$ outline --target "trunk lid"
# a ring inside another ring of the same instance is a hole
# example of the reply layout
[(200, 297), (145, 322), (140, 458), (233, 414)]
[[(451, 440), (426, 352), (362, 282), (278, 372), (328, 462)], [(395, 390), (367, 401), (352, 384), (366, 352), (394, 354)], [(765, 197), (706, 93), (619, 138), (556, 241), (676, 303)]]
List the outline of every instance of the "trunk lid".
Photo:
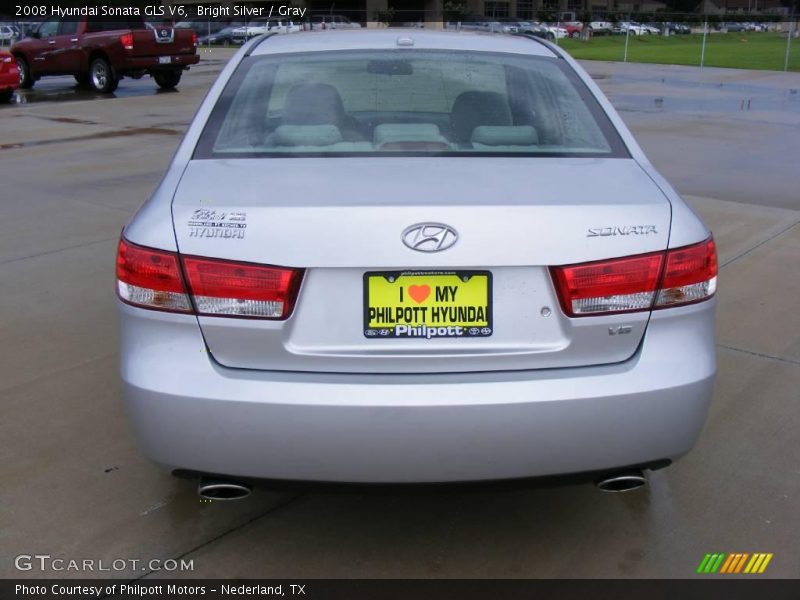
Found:
[[(223, 365), (242, 368), (338, 372), (450, 372), (550, 368), (609, 363), (625, 360), (635, 352), (647, 325), (648, 312), (570, 319), (562, 314), (547, 267), (664, 250), (667, 245), (671, 212), (668, 200), (633, 159), (420, 158), (366, 158), (197, 160), (188, 165), (173, 201), (173, 218), (180, 253), (307, 269), (293, 315), (286, 322), (200, 316), (199, 321), (211, 354)], [(490, 271), (493, 331), (489, 337), (459, 338), (369, 339), (364, 332), (365, 272), (412, 271)], [(443, 252), (416, 252), (402, 243), (401, 234), (408, 226), (425, 222), (443, 223), (458, 231), (458, 242)], [(609, 337), (610, 327), (630, 327), (628, 334)]]

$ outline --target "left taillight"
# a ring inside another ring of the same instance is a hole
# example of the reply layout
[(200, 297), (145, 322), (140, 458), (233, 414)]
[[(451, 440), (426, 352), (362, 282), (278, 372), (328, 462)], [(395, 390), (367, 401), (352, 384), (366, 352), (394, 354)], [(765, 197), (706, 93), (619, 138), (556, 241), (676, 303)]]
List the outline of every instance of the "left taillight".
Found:
[(132, 32), (128, 32), (120, 36), (119, 40), (125, 50), (133, 50), (134, 46), (134, 36)]
[(193, 312), (184, 283), (177, 254), (171, 252), (142, 247), (130, 243), (123, 238), (119, 242), (116, 265), (117, 291), (120, 300), (132, 305), (152, 309), (177, 312)]
[(710, 298), (716, 292), (717, 256), (713, 238), (700, 243), (667, 251), (550, 268), (563, 311), (567, 316), (574, 317), (642, 311), (689, 304)]
[(287, 268), (192, 256), (180, 256), (176, 253), (133, 245), (124, 238), (120, 241), (117, 258), (117, 288), (120, 299), (129, 304), (145, 308), (178, 312), (195, 312), (200, 315), (242, 317), (281, 320), (288, 318), (292, 313), (304, 272), (302, 269)]
[(192, 31), (192, 43), (195, 48), (198, 44), (198, 37), (196, 32)]

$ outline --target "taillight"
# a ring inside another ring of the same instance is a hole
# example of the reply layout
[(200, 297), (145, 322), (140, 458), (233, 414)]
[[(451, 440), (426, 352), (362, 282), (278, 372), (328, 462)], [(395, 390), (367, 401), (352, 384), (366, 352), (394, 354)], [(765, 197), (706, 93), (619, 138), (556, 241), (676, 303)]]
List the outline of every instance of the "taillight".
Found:
[(197, 257), (179, 257), (176, 253), (133, 245), (123, 238), (119, 244), (117, 259), (117, 288), (120, 299), (129, 304), (145, 308), (190, 313), (196, 311), (199, 315), (245, 317), (283, 320), (289, 317), (293, 309), (304, 270)]
[(193, 46), (197, 46), (198, 38), (198, 37), (196, 32), (192, 31), (192, 42)]
[(125, 50), (133, 50), (134, 46), (134, 36), (132, 32), (124, 34), (120, 36), (119, 40)]
[(716, 249), (712, 238), (699, 244), (660, 252), (574, 265), (550, 267), (563, 311), (570, 317), (631, 312), (688, 304), (709, 298), (715, 293), (717, 269)]
[(663, 276), (655, 304), (655, 308), (691, 303), (711, 297), (716, 291), (716, 277), (718, 272), (717, 255), (713, 237), (702, 243), (668, 251), (666, 255), (666, 262)]
[(186, 256), (183, 260), (189, 286), (198, 314), (251, 317), (277, 319), (285, 319), (291, 314), (303, 271), (298, 269), (293, 269)]
[(117, 292), (121, 300), (132, 305), (153, 309), (182, 312), (191, 312), (191, 307), (180, 270), (177, 255), (170, 252), (140, 247), (121, 239), (118, 248), (116, 269), (117, 279)]

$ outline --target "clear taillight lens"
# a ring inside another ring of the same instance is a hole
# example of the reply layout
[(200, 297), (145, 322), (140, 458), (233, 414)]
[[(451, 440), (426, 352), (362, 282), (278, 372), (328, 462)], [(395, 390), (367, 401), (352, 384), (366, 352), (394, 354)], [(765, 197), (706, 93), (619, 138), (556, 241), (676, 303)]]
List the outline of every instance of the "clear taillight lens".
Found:
[(716, 292), (717, 259), (713, 238), (699, 244), (661, 252), (573, 265), (551, 267), (551, 272), (564, 313), (571, 317), (640, 311), (692, 303), (710, 298)]
[(304, 270), (196, 257), (180, 257), (175, 253), (133, 245), (123, 238), (119, 245), (117, 259), (117, 289), (119, 297), (126, 303), (145, 308), (181, 312), (195, 312), (202, 315), (244, 317), (285, 320), (292, 312)]
[(152, 309), (182, 312), (191, 312), (191, 305), (184, 286), (177, 257), (174, 253), (136, 246), (121, 238), (118, 248), (116, 265), (117, 285), (117, 292), (120, 299), (129, 304)]

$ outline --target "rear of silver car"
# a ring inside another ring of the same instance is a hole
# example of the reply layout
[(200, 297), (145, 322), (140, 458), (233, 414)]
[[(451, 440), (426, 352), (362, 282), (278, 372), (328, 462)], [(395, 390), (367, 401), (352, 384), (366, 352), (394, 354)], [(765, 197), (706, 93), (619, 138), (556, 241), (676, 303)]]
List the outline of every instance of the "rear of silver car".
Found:
[(415, 482), (487, 480), (665, 465), (688, 451), (697, 439), (707, 411), (715, 369), (713, 315), (717, 257), (708, 231), (650, 166), (616, 114), (582, 70), (550, 46), (523, 38), (423, 32), (329, 32), (251, 42), (232, 60), (206, 98), (159, 189), (125, 229), (117, 262), (124, 391), (137, 438), (148, 457), (169, 468), (234, 477), (355, 482)]

